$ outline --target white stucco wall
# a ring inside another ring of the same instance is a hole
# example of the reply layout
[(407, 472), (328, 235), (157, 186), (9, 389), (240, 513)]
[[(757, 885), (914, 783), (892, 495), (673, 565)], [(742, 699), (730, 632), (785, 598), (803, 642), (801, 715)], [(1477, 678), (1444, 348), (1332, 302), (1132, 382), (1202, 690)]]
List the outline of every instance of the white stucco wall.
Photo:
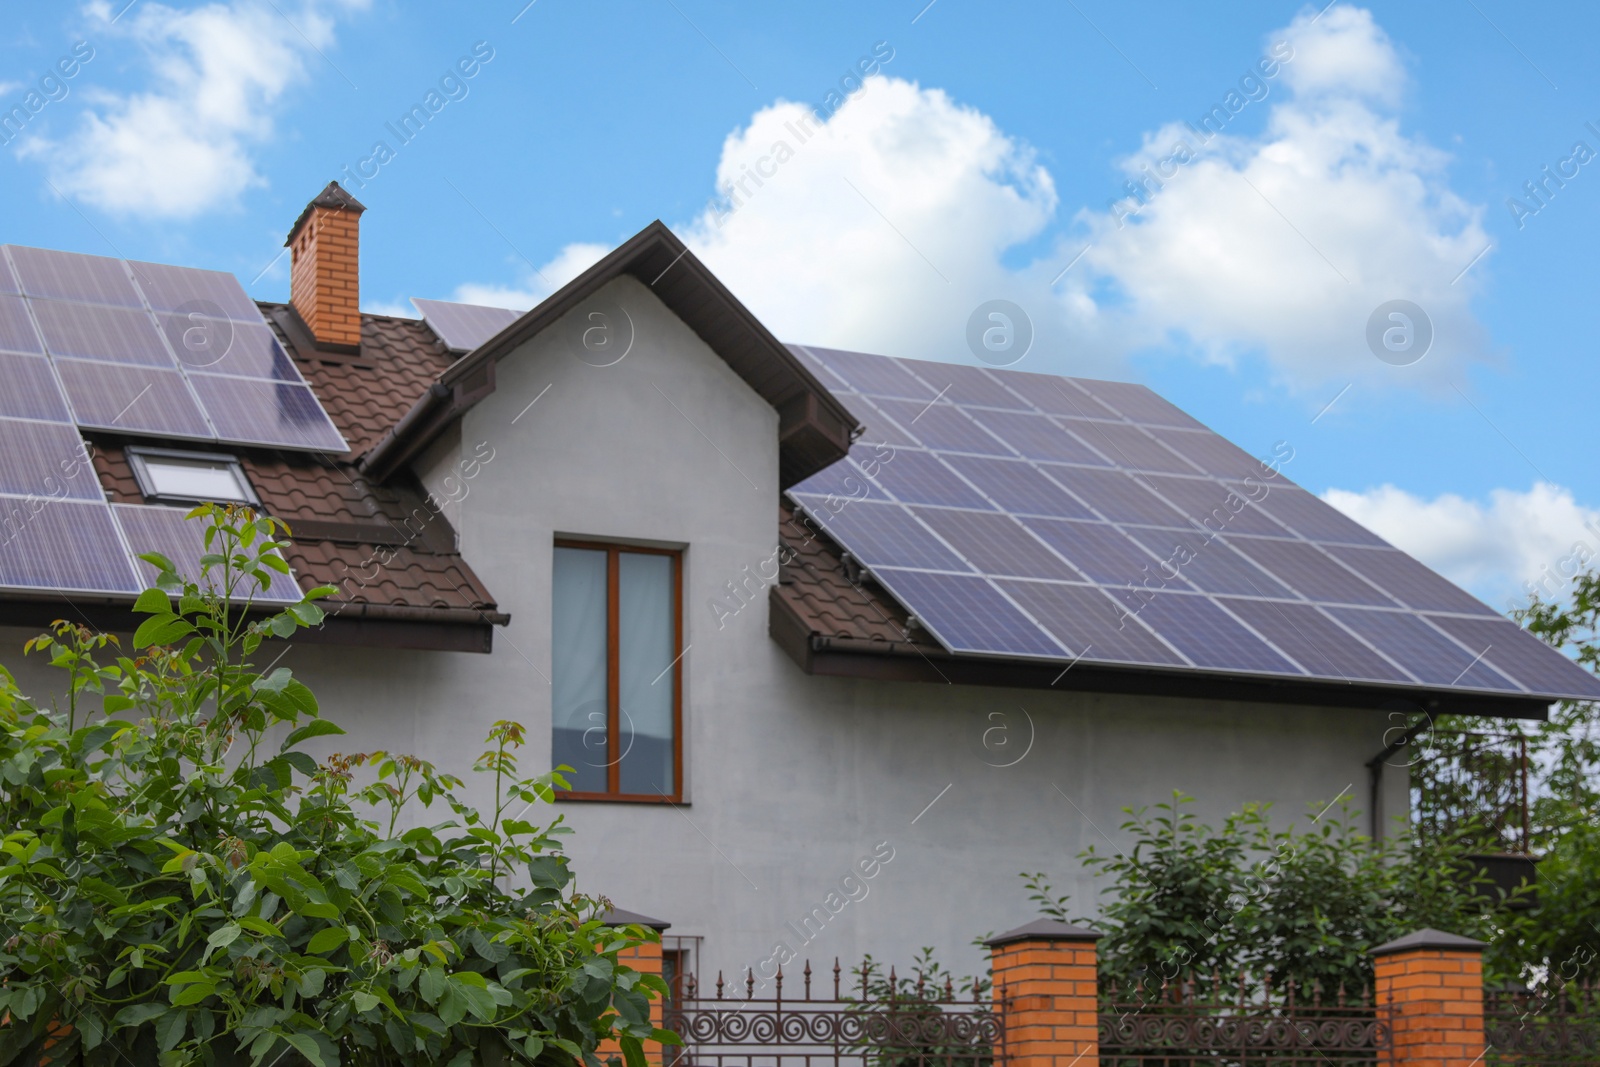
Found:
[[(615, 366), (594, 367), (573, 356), (562, 323), (499, 364), (497, 389), (426, 455), (421, 475), (440, 498), (461, 494), (443, 483), (471, 457), (480, 461), (453, 516), (464, 554), (512, 618), (490, 656), (297, 645), (281, 661), (316, 690), (324, 710), (350, 732), (326, 749), (410, 751), (466, 778), (492, 721), (515, 718), (529, 727), (524, 768), (545, 769), (550, 763), (550, 600), (552, 541), (561, 534), (685, 547), (684, 805), (563, 802), (580, 888), (673, 923), (670, 934), (704, 936), (701, 980), (760, 964), (784, 940), (825, 973), (834, 957), (905, 961), (926, 944), (963, 971), (981, 967), (971, 939), (1033, 918), (1018, 872), (1044, 870), (1082, 913), (1094, 914), (1097, 885), (1075, 857), (1083, 848), (1123, 845), (1122, 806), (1161, 803), (1177, 788), (1196, 797), (1195, 813), (1213, 825), (1248, 801), (1272, 801), (1281, 819), (1298, 818), (1347, 789), (1366, 808), (1366, 760), (1382, 748), (1391, 722), (1381, 713), (807, 677), (769, 638), (764, 598), (719, 626), (707, 602), (729, 581), (771, 554), (776, 543), (777, 459), (776, 414), (639, 282), (623, 277), (603, 293), (632, 317), (634, 346)], [(894, 855), (806, 945), (786, 923), (806, 916), (882, 841)], [(1009, 768), (982, 736), (999, 722), (1027, 755)], [(1406, 776), (1399, 768), (1386, 774), (1386, 811), (1404, 811)], [(25, 631), (0, 630), (0, 661), (16, 668)], [(47, 681), (36, 661), (17, 670), (24, 689), (44, 693)]]

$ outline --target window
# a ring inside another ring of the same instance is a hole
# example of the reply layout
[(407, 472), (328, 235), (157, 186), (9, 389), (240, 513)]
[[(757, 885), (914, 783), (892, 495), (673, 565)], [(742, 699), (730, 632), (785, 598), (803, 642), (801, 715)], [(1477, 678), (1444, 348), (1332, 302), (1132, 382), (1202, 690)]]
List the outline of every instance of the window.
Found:
[(238, 503), (256, 505), (258, 501), (236, 458), (231, 455), (129, 447), (127, 455), (141, 490), (147, 500), (159, 503)]
[(560, 540), (554, 549), (552, 667), (554, 764), (571, 766), (569, 798), (650, 801), (676, 800), (681, 794), (681, 555), (675, 551)]

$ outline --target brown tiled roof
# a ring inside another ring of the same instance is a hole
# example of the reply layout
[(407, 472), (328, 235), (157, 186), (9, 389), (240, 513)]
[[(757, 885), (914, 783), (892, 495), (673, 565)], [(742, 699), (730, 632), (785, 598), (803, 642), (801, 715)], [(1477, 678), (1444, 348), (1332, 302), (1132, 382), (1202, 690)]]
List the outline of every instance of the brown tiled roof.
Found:
[[(335, 610), (406, 612), (408, 617), (483, 624), (502, 620), (492, 596), (458, 552), (454, 531), (445, 517), (435, 512), (416, 480), (400, 475), (379, 486), (362, 474), (355, 462), (417, 399), (452, 358), (422, 321), (364, 314), (360, 353), (303, 352), (280, 322), (283, 305), (262, 306), (286, 348), (353, 450), (342, 456), (232, 447), (267, 513), (287, 521), (295, 544), (285, 553), (303, 590), (331, 584), (341, 591), (326, 602)], [(94, 466), (112, 502), (139, 503), (143, 500), (120, 439), (94, 433)]]
[(785, 611), (802, 630), (812, 635), (883, 643), (885, 652), (892, 645), (903, 647), (913, 646), (942, 654), (942, 650), (923, 629), (907, 627), (908, 614), (866, 575), (845, 569), (842, 549), (827, 535), (796, 518), (794, 507), (785, 500), (779, 506), (780, 542), (790, 550), (784, 555), (793, 561), (786, 566), (771, 596), (772, 611)]

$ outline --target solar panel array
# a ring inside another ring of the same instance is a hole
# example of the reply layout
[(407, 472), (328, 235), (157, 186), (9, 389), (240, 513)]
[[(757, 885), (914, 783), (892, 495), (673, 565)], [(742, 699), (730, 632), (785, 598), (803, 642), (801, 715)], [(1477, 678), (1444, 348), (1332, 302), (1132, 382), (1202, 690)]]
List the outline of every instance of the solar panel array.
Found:
[[(282, 448), (342, 452), (349, 448), (243, 288), (227, 273), (14, 246), (0, 246), (0, 588), (68, 593), (127, 594), (142, 590), (154, 574), (132, 554), (162, 550), (198, 579), (201, 531), (186, 528), (177, 509), (108, 505), (79, 431), (87, 429)], [(300, 595), (292, 579), (281, 576), (260, 600), (295, 600)]]
[(348, 446), (252, 301), (229, 273), (6, 245), (0, 251), (0, 366), (8, 386), (0, 411), (7, 416), (71, 421), (83, 428), (301, 450), (345, 452)]
[(974, 655), (1434, 689), (1445, 688), (1527, 697), (1600, 698), (1600, 680), (1289, 480), (1272, 460), (1258, 461), (1142, 386), (791, 346), (867, 428), (847, 458), (789, 490), (794, 502), (858, 561), (947, 651)]
[(412, 303), (423, 316), (426, 323), (452, 351), (465, 352), (472, 351), (522, 316), (522, 312), (499, 308), (418, 298), (412, 298)]

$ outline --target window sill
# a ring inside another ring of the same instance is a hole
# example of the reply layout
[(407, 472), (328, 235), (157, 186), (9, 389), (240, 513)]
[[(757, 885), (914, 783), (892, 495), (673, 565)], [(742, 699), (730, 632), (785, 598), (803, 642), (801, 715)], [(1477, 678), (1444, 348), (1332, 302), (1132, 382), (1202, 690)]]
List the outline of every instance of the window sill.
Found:
[(640, 795), (566, 791), (555, 791), (554, 796), (555, 802), (607, 802), (612, 803), (689, 806), (680, 796)]

